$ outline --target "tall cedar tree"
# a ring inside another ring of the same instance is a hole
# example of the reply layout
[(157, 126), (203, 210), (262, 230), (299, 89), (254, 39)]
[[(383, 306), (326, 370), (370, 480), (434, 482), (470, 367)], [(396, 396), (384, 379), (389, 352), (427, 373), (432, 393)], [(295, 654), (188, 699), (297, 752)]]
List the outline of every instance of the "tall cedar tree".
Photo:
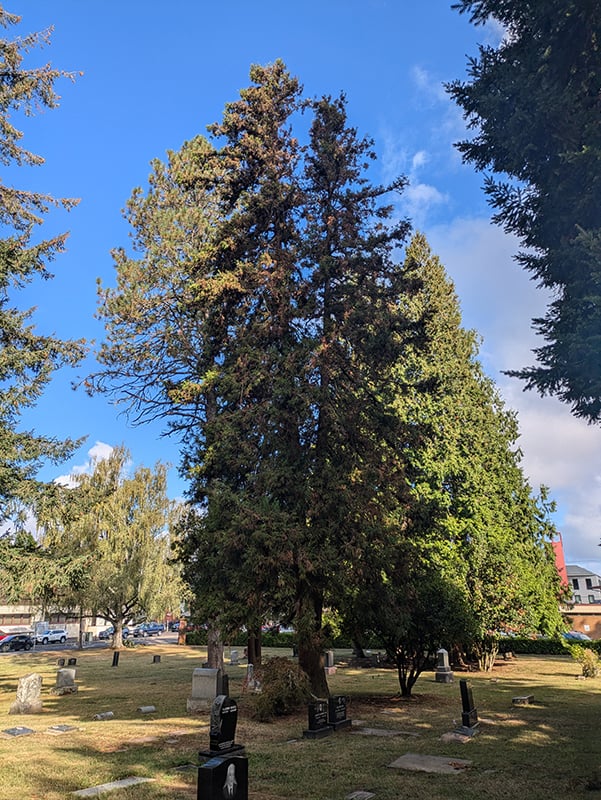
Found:
[(402, 522), (379, 553), (372, 572), (381, 576), (381, 584), (368, 586), (356, 599), (357, 613), (381, 637), (397, 667), (402, 694), (406, 696), (438, 647), (474, 650), (482, 666), (488, 666), (498, 647), (498, 631), (508, 629), (529, 633), (541, 630), (552, 633), (561, 623), (557, 603), (559, 583), (550, 541), (553, 531), (541, 500), (533, 496), (520, 468), (516, 446), (517, 430), (513, 416), (504, 409), (490, 380), (483, 375), (477, 359), (477, 343), (473, 332), (462, 329), (458, 300), (439, 260), (432, 255), (423, 235), (416, 235), (408, 248), (405, 263), (405, 287), (400, 299), (407, 322), (405, 354), (396, 371), (398, 415), (419, 433), (405, 455), (411, 494)]
[(601, 127), (599, 123), (601, 88), (601, 5), (595, 0), (462, 0), (453, 7), (471, 15), (471, 21), (480, 25), (492, 16), (505, 27), (505, 37), (497, 49), (481, 45), (478, 58), (469, 59), (470, 82), (453, 81), (447, 89), (463, 110), (469, 126), (477, 131), (473, 139), (457, 144), (465, 160), (473, 163), (476, 168), (507, 176), (509, 181), (486, 176), (484, 189), (495, 212), (493, 219), (520, 239), (524, 249), (516, 258), (540, 285), (549, 288), (553, 295), (545, 317), (532, 322), (546, 343), (536, 349), (537, 365), (508, 373), (525, 380), (525, 387), (556, 396), (570, 405), (574, 414), (591, 422), (601, 421), (601, 206), (598, 199), (601, 182)]
[[(47, 488), (35, 478), (41, 464), (47, 460), (57, 463), (67, 458), (80, 443), (72, 440), (61, 441), (19, 428), (21, 413), (36, 403), (54, 371), (64, 365), (74, 365), (82, 358), (84, 350), (82, 341), (65, 341), (36, 333), (32, 320), (33, 309), (21, 310), (11, 300), (12, 290), (19, 290), (37, 278), (51, 279), (48, 265), (65, 247), (66, 233), (40, 242), (34, 233), (51, 207), (72, 208), (74, 200), (56, 200), (47, 195), (19, 189), (2, 183), (0, 187), (0, 315), (0, 517), (4, 522), (26, 505), (34, 505)], [(22, 65), (25, 54), (48, 41), (49, 31), (17, 38), (0, 40), (0, 161), (5, 167), (41, 165), (44, 160), (21, 145), (22, 133), (14, 126), (13, 119), (20, 114), (30, 116), (40, 109), (56, 107), (58, 98), (53, 87), (60, 77), (74, 77), (47, 65), (26, 70)], [(7, 28), (20, 22), (20, 18), (0, 8), (0, 26)]]
[(315, 103), (310, 150), (305, 158), (290, 128), (302, 103), (298, 82), (278, 63), (251, 69), (252, 85), (226, 106), (222, 122), (211, 127), (216, 149), (202, 139), (172, 155), (167, 169), (156, 163), (148, 197), (135, 191), (128, 209), (139, 260), (117, 251), (118, 289), (103, 292), (103, 310), (109, 337), (99, 355), (106, 369), (90, 383), (112, 393), (142, 415), (171, 416), (171, 427), (183, 433), (183, 472), (190, 480), (190, 498), (199, 508), (184, 552), (191, 568), (200, 572), (193, 581), (247, 613), (237, 621), (255, 623), (267, 612), (292, 617), (299, 636), (299, 656), (317, 694), (328, 692), (319, 658), (322, 609), (327, 590), (334, 594), (342, 574), (362, 547), (361, 536), (378, 532), (377, 513), (394, 500), (400, 473), (393, 444), (395, 432), (384, 376), (395, 355), (397, 270), (390, 257), (392, 246), (405, 235), (406, 223), (388, 228), (389, 207), (380, 207), (377, 199), (392, 187), (372, 188), (362, 176), (371, 155), (369, 146), (347, 127), (343, 100)]

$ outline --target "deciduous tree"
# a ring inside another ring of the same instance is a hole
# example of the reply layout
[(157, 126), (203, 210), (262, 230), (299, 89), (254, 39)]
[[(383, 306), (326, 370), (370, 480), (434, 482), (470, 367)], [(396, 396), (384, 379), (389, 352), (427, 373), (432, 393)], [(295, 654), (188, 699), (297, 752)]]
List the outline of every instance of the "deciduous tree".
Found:
[(138, 467), (129, 475), (129, 453), (124, 447), (114, 449), (108, 458), (94, 460), (91, 472), (72, 476), (73, 484), (53, 519), (49, 514), (46, 523), (45, 545), (52, 552), (59, 555), (80, 554), (89, 557), (85, 580), (72, 598), (88, 613), (101, 615), (114, 625), (113, 647), (121, 648), (123, 624), (133, 618), (163, 616), (168, 611), (178, 611), (186, 592), (180, 576), (180, 568), (172, 560), (170, 532), (176, 517), (176, 506), (167, 497), (166, 467), (159, 463), (153, 468)]

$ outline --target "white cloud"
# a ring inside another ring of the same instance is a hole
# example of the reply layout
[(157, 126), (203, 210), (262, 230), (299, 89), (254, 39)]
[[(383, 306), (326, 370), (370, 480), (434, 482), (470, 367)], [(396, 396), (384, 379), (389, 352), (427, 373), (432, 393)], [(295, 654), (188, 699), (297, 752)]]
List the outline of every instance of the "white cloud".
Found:
[(439, 256), (455, 286), (461, 304), (464, 326), (475, 329), (484, 338), (480, 356), (487, 371), (495, 380), (508, 406), (518, 412), (524, 470), (535, 490), (541, 484), (547, 485), (558, 506), (556, 521), (562, 533), (567, 561), (577, 563), (601, 574), (601, 552), (598, 547), (601, 535), (601, 428), (591, 426), (571, 415), (569, 407), (554, 398), (542, 398), (533, 391), (523, 392), (523, 382), (503, 376), (503, 370), (520, 368), (535, 363), (532, 351), (541, 342), (531, 329), (531, 319), (544, 314), (549, 297), (533, 283), (513, 258), (518, 249), (518, 241), (484, 219), (457, 219), (447, 225), (434, 227), (425, 232), (434, 253)]
[(427, 218), (429, 213), (434, 206), (445, 204), (448, 200), (447, 196), (442, 193), (433, 186), (419, 181), (413, 172), (409, 177), (409, 184), (405, 190), (402, 197), (401, 207), (404, 213), (408, 215), (416, 227), (421, 227)]
[(435, 77), (425, 69), (418, 65), (414, 65), (411, 70), (411, 76), (413, 84), (419, 92), (421, 100), (426, 104), (430, 105), (448, 101), (448, 97), (441, 80)]
[(70, 474), (62, 475), (54, 479), (54, 482), (64, 486), (71, 487), (76, 485), (75, 476), (90, 473), (92, 469), (93, 462), (105, 460), (110, 456), (114, 448), (110, 445), (103, 442), (98, 441), (87, 451), (88, 459), (84, 464), (72, 466)]

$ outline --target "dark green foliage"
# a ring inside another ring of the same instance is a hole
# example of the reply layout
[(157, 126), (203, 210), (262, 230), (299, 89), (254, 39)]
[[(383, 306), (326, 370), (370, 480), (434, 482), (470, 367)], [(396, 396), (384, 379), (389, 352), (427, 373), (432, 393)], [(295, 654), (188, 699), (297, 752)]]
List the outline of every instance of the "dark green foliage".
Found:
[(261, 683), (261, 692), (249, 696), (246, 708), (250, 717), (266, 723), (277, 716), (284, 716), (296, 712), (306, 704), (311, 696), (311, 688), (309, 678), (296, 663), (287, 658), (275, 657), (267, 660), (255, 675)]
[(540, 499), (534, 496), (521, 471), (515, 417), (504, 407), (491, 381), (484, 375), (478, 360), (475, 334), (462, 328), (458, 300), (439, 260), (432, 255), (424, 237), (417, 234), (407, 249), (400, 300), (406, 319), (403, 354), (394, 373), (396, 392), (395, 403), (398, 415), (415, 435), (404, 452), (405, 468), (410, 490), (381, 548), (369, 552), (368, 582), (348, 600), (357, 626), (374, 632), (384, 641), (389, 658), (397, 664), (402, 695), (410, 695), (413, 684), (439, 647), (464, 649), (475, 653), (481, 668), (491, 668), (499, 645), (498, 631), (510, 627), (525, 632), (554, 632), (562, 624), (558, 609), (559, 581), (550, 542), (553, 532), (544, 490)]
[[(280, 62), (251, 68), (252, 85), (226, 106), (222, 121), (210, 127), (215, 147), (199, 137), (169, 157), (169, 165), (155, 164), (148, 195), (135, 191), (127, 209), (140, 259), (117, 250), (118, 288), (101, 292), (108, 337), (99, 355), (106, 370), (91, 380), (94, 387), (108, 390), (140, 416), (165, 416), (183, 439), (183, 471), (195, 509), (182, 523), (182, 550), (188, 580), (198, 593), (198, 610), (225, 632), (243, 624), (253, 633), (264, 619), (294, 619), (301, 661), (319, 695), (328, 693), (321, 662), (323, 605), (337, 597), (367, 544), (385, 537), (387, 515), (404, 493), (399, 423), (391, 404), (390, 371), (398, 355), (397, 337), (402, 321), (397, 301), (400, 273), (392, 254), (407, 232), (407, 223), (392, 221), (392, 208), (382, 200), (404, 185), (376, 186), (367, 181), (367, 164), (373, 157), (372, 144), (347, 125), (344, 97), (305, 103), (298, 83)], [(308, 146), (301, 147), (291, 130), (302, 108), (312, 115)]]
[(507, 653), (537, 655), (567, 655), (568, 653), (565, 640), (559, 637), (547, 638), (511, 637), (507, 638), (503, 637), (499, 639), (499, 654)]
[[(40, 397), (53, 372), (64, 365), (74, 365), (83, 357), (84, 349), (82, 341), (64, 341), (37, 332), (33, 323), (33, 309), (25, 310), (14, 304), (13, 295), (36, 279), (48, 280), (52, 277), (47, 265), (64, 249), (66, 234), (40, 242), (37, 231), (50, 207), (72, 208), (74, 200), (56, 200), (46, 195), (21, 190), (3, 182), (0, 186), (0, 220), (3, 236), (0, 243), (0, 522), (10, 518), (17, 528), (23, 521), (23, 507), (39, 503), (47, 487), (35, 479), (39, 468), (46, 461), (57, 463), (67, 458), (80, 443), (72, 440), (62, 441), (27, 430), (19, 430), (20, 418), (24, 410), (33, 406)], [(21, 114), (32, 115), (41, 109), (55, 107), (58, 99), (53, 87), (57, 79), (67, 75), (47, 64), (41, 68), (25, 69), (22, 64), (25, 52), (44, 44), (47, 35), (33, 34), (16, 40), (1, 39), (0, 98), (0, 161), (5, 165), (41, 165), (44, 160), (21, 146), (22, 133), (15, 128), (13, 122)], [(19, 18), (0, 8), (0, 25), (5, 29), (18, 22)]]
[(482, 171), (490, 170), (503, 178), (486, 177), (484, 187), (498, 224), (518, 236), (524, 249), (517, 258), (537, 282), (554, 292), (545, 317), (533, 322), (546, 343), (535, 350), (538, 365), (510, 373), (526, 380), (526, 388), (534, 388), (542, 394), (553, 394), (571, 405), (574, 414), (595, 423), (601, 419), (601, 231), (601, 128), (599, 121), (601, 82), (601, 5), (595, 0), (462, 0), (454, 6), (480, 25), (491, 15), (508, 31), (497, 49), (482, 45), (478, 57), (469, 61), (470, 82), (453, 81), (447, 89), (463, 110), (474, 137), (457, 145), (466, 160)]

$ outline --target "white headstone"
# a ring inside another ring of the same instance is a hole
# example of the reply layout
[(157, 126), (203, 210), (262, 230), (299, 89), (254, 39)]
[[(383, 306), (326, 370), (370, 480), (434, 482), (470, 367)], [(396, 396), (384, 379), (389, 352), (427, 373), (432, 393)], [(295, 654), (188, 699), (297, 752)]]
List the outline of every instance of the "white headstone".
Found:
[(192, 683), (192, 693), (187, 702), (187, 711), (190, 713), (198, 713), (211, 707), (212, 703), (218, 695), (222, 693), (222, 674), (220, 669), (201, 668), (197, 668), (193, 670)]
[(40, 674), (36, 673), (29, 673), (19, 679), (16, 700), (11, 706), (8, 713), (11, 714), (33, 714), (42, 712), (41, 690), (42, 686), (42, 678)]

